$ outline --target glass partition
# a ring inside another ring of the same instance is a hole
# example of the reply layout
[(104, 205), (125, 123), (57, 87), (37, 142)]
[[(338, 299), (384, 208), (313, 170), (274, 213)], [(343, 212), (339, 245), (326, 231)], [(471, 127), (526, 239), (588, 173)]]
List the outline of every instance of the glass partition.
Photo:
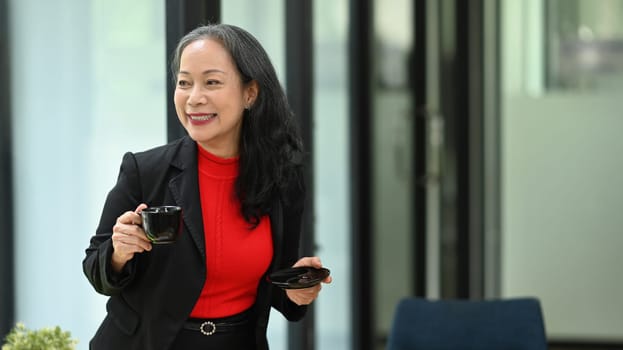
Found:
[[(221, 17), (222, 23), (236, 25), (248, 31), (258, 39), (268, 54), (274, 66), (281, 83), (285, 90), (285, 19), (284, 14), (286, 5), (280, 0), (265, 0), (257, 1), (235, 0), (221, 1)], [(268, 338), (271, 349), (278, 350), (287, 348), (287, 322), (281, 314), (273, 309), (271, 313), (268, 329)], [(274, 20), (265, 20), (270, 17)]]
[(403, 0), (374, 0), (372, 57), (373, 67), (370, 75), (373, 99), (371, 153), (373, 173), (372, 179), (373, 251), (373, 269), (372, 278), (374, 289), (374, 323), (375, 337), (379, 342), (375, 348), (384, 349), (383, 341), (389, 333), (396, 306), (401, 298), (413, 295), (414, 291), (413, 226), (414, 201), (413, 134), (414, 113), (412, 83), (410, 79), (410, 70), (414, 56), (413, 49), (413, 5), (411, 1)]
[(315, 324), (316, 332), (315, 337), (316, 349), (326, 349), (343, 350), (351, 349), (351, 278), (350, 185), (349, 133), (348, 48), (348, 11), (348, 1), (319, 0), (313, 2), (314, 70), (314, 147), (313, 151), (314, 167), (315, 195), (314, 221), (318, 255), (322, 258), (324, 264), (329, 267), (334, 278), (334, 282), (323, 289), (320, 297), (315, 304), (316, 315)]
[(165, 43), (164, 1), (144, 1), (64, 0), (58, 1), (10, 0), (9, 7), (12, 74), (11, 78), (13, 127), (15, 218), (16, 318), (31, 329), (59, 325), (79, 340), (78, 349), (87, 349), (89, 341), (105, 315), (105, 297), (97, 294), (83, 275), (81, 262), (90, 237), (95, 231), (106, 194), (115, 182), (124, 151), (138, 151), (166, 142)]
[[(285, 73), (286, 69), (285, 56), (285, 3), (281, 0), (262, 0), (256, 1), (234, 0), (228, 0), (226, 1), (221, 1), (221, 22), (225, 23), (240, 26), (255, 36), (260, 42), (268, 54), (276, 70), (280, 82), (285, 86)], [(270, 18), (273, 20), (266, 20)]]
[(622, 91), (623, 87), (623, 12), (623, 1), (617, 0), (598, 0), (594, 1), (572, 0), (552, 0), (546, 2), (546, 14), (545, 18), (546, 30), (544, 37), (547, 49), (546, 76), (548, 90), (597, 92)]
[(501, 26), (502, 114), (501, 118), (502, 200), (501, 291), (504, 297), (532, 295), (538, 297), (542, 302), (548, 337), (552, 340), (591, 342), (623, 342), (623, 304), (620, 297), (623, 293), (623, 280), (619, 277), (623, 259), (620, 249), (623, 245), (622, 226), (623, 188), (620, 184), (623, 163), (619, 155), (623, 149), (621, 108), (623, 35), (623, 2), (615, 0), (531, 1), (503, 0), (501, 4)]

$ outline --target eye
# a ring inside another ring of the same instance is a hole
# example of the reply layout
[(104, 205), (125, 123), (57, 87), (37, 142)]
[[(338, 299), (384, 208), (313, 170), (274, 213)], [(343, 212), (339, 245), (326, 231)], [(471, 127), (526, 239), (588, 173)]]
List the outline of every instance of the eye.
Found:
[(214, 79), (210, 79), (206, 81), (206, 85), (219, 85), (220, 83), (220, 81)]
[(185, 87), (189, 87), (190, 86), (190, 82), (189, 82), (185, 80), (180, 79), (179, 81), (178, 79), (177, 86), (183, 88)]

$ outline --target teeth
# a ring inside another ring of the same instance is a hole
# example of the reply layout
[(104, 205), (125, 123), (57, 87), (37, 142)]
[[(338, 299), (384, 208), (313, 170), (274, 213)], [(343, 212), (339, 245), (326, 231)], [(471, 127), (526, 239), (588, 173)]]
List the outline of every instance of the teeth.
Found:
[(214, 115), (216, 114), (209, 114), (211, 115), (195, 116), (189, 116), (192, 120), (199, 121), (205, 121), (210, 119), (216, 116)]

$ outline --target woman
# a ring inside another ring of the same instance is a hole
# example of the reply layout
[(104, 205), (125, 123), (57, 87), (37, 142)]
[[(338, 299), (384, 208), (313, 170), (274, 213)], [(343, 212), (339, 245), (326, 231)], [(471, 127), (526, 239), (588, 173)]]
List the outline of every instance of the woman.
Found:
[[(271, 285), (265, 277), (272, 272), (290, 266), (323, 266), (317, 257), (297, 258), (303, 208), (304, 191), (301, 166), (302, 148), (287, 102), (267, 54), (255, 38), (238, 27), (220, 24), (199, 27), (181, 39), (175, 51), (172, 66), (176, 84), (174, 100), (178, 117), (189, 135), (167, 145), (136, 154), (128, 153), (124, 155), (117, 183), (107, 196), (99, 226), (86, 251), (82, 269), (97, 292), (110, 296), (107, 306), (108, 314), (89, 345), (94, 349), (267, 349), (266, 330), (271, 306), (280, 311), (288, 320), (295, 321), (303, 317), (307, 306), (318, 296), (320, 285), (304, 289), (282, 290)], [(175, 205), (182, 207), (184, 226), (179, 239), (172, 245), (152, 245), (143, 232), (140, 212), (148, 206)], [(322, 282), (331, 283), (330, 276)]]

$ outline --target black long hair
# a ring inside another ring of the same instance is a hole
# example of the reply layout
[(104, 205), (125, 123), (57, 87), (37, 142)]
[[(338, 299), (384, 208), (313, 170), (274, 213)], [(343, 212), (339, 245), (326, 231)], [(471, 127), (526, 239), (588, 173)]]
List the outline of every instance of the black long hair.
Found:
[(243, 83), (248, 83), (255, 79), (259, 88), (258, 96), (251, 107), (244, 112), (241, 130), (239, 162), (239, 174), (235, 184), (236, 194), (241, 204), (241, 212), (246, 221), (254, 227), (259, 223), (261, 217), (270, 212), (272, 203), (280, 197), (286, 206), (293, 200), (292, 196), (303, 195), (304, 185), (302, 175), (303, 149), (300, 135), (283, 89), (279, 82), (274, 68), (268, 55), (256, 38), (242, 28), (225, 24), (211, 24), (196, 28), (183, 37), (179, 42), (172, 58), (172, 67), (173, 79), (177, 79), (182, 51), (192, 42), (209, 38), (219, 41), (230, 54), (240, 74)]

